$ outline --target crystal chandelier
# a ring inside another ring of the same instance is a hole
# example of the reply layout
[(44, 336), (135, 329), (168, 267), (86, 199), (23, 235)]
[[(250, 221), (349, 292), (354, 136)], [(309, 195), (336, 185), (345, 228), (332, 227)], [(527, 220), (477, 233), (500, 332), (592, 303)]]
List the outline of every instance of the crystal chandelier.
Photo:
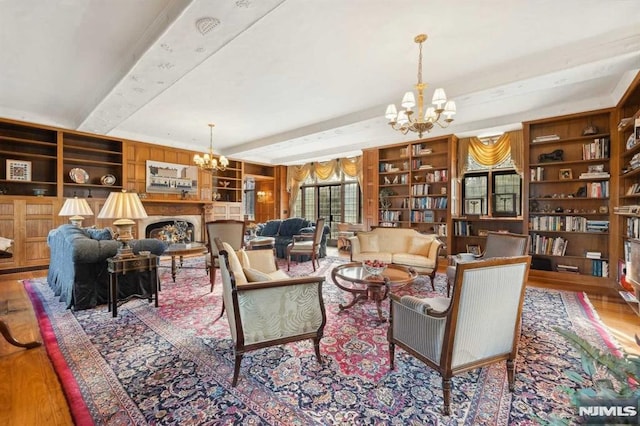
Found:
[[(447, 101), (446, 95), (443, 88), (437, 88), (434, 93), (432, 100), (432, 105), (424, 110), (424, 90), (428, 85), (422, 82), (422, 44), (427, 38), (427, 34), (419, 34), (413, 40), (419, 44), (418, 81), (415, 86), (418, 94), (418, 105), (417, 114), (415, 117), (412, 109), (416, 104), (413, 92), (406, 92), (400, 105), (406, 109), (398, 112), (394, 103), (387, 107), (385, 115), (393, 129), (406, 134), (410, 131), (418, 133), (421, 139), (424, 132), (429, 132), (435, 124), (445, 129), (453, 120), (453, 116), (456, 112), (456, 106), (454, 101)], [(444, 123), (440, 122), (441, 117), (444, 113)]]
[(226, 157), (221, 155), (219, 158), (219, 162), (214, 156), (213, 147), (213, 129), (215, 126), (215, 124), (209, 124), (210, 130), (210, 145), (209, 152), (202, 155), (196, 154), (193, 159), (194, 163), (202, 170), (207, 172), (222, 171), (226, 170), (227, 166), (229, 165), (229, 161)]

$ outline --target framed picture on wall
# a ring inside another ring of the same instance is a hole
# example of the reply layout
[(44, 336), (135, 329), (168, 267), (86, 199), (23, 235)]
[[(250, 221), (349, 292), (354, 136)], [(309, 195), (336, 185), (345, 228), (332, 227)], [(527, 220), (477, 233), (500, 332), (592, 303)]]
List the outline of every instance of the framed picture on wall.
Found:
[(31, 175), (32, 165), (30, 161), (18, 160), (12, 160), (6, 159), (6, 179), (12, 181), (31, 181)]
[(154, 161), (146, 160), (146, 192), (151, 193), (171, 193), (196, 195), (198, 187), (198, 170), (195, 166)]

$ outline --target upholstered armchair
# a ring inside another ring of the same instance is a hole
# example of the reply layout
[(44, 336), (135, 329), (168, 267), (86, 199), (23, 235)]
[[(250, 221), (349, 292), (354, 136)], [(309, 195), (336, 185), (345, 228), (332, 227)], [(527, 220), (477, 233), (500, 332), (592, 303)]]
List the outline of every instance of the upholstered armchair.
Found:
[(209, 272), (210, 284), (210, 291), (213, 291), (216, 274), (216, 269), (219, 269), (219, 263), (218, 252), (214, 240), (216, 237), (221, 239), (221, 241), (229, 243), (234, 250), (239, 250), (244, 244), (245, 225), (244, 221), (223, 219), (211, 221), (205, 223), (208, 238), (209, 256), (206, 261)]
[(308, 339), (312, 339), (318, 363), (322, 363), (320, 352), (320, 342), (326, 322), (326, 316), (322, 293), (322, 285), (324, 277), (289, 278), (284, 272), (277, 270), (272, 250), (238, 251), (242, 260), (229, 244), (215, 238), (216, 248), (219, 254), (219, 261), (223, 287), (223, 299), (233, 343), (235, 361), (232, 386), (236, 386), (242, 359), (245, 352), (267, 347)]
[(496, 258), (482, 261), (459, 264), (456, 270), (452, 299), (442, 297), (422, 299), (411, 296), (391, 295), (390, 322), (388, 333), (390, 363), (391, 369), (395, 368), (395, 345), (397, 345), (441, 374), (445, 415), (450, 415), (451, 395), (451, 378), (458, 374), (497, 362), (506, 360), (509, 389), (514, 390), (515, 359), (517, 355), (522, 307), (525, 291), (525, 286), (531, 259), (527, 256)]
[[(498, 257), (521, 256), (526, 255), (529, 245), (529, 236), (520, 234), (493, 232), (488, 232), (485, 249), (483, 253), (475, 258), (475, 260), (484, 260)], [(452, 258), (452, 264), (447, 267), (447, 297), (449, 297), (451, 288), (454, 282), (457, 264), (461, 262), (454, 255)]]
[(287, 256), (287, 269), (290, 270), (290, 266), (291, 256), (308, 256), (311, 260), (314, 273), (316, 270), (316, 262), (319, 268), (320, 251), (322, 236), (323, 238), (325, 219), (320, 217), (316, 222), (315, 229), (313, 234), (302, 234), (293, 236), (292, 242), (288, 244), (286, 252)]

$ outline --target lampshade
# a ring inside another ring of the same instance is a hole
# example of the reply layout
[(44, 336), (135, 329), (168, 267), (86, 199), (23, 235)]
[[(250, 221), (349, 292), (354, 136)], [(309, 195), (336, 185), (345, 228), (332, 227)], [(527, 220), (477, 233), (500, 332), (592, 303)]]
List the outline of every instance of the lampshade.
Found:
[(97, 217), (100, 219), (118, 219), (113, 223), (117, 230), (117, 238), (122, 244), (118, 251), (117, 257), (129, 257), (134, 255), (127, 242), (133, 238), (131, 230), (135, 223), (133, 219), (143, 219), (148, 217), (140, 199), (136, 193), (129, 193), (124, 190), (121, 192), (111, 192)]
[(100, 219), (143, 219), (148, 217), (147, 214), (137, 193), (131, 193), (123, 190), (122, 192), (111, 192), (100, 212), (97, 217)]
[(85, 216), (93, 216), (94, 214), (87, 202), (86, 199), (82, 198), (75, 197), (66, 199), (59, 213), (59, 216), (70, 216), (70, 222), (77, 226), (81, 226)]

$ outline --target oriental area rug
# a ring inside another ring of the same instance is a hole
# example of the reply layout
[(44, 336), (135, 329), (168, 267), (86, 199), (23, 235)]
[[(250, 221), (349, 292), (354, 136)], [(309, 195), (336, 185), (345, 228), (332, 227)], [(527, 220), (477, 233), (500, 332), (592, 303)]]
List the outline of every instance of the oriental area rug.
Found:
[[(563, 373), (568, 369), (581, 371), (579, 354), (552, 329), (556, 326), (574, 331), (599, 347), (616, 347), (584, 294), (528, 288), (524, 305), (514, 393), (508, 391), (504, 362), (452, 378), (452, 416), (442, 416), (441, 376), (400, 348), (396, 348), (396, 370), (389, 370), (387, 324), (378, 322), (374, 303), (360, 303), (342, 312), (337, 305), (351, 299), (331, 282), (330, 271), (345, 260), (331, 257), (320, 260), (321, 266), (314, 274), (310, 261), (292, 265), (291, 276), (324, 275), (323, 294), (328, 317), (321, 345), (324, 364), (318, 364), (310, 340), (249, 352), (243, 358), (238, 385), (232, 388), (233, 352), (226, 315), (217, 320), (221, 307), (221, 284), (217, 283), (212, 293), (205, 269), (181, 269), (174, 284), (167, 268), (160, 269), (162, 288), (157, 309), (145, 300), (132, 300), (118, 307), (118, 317), (113, 319), (106, 306), (75, 312), (67, 309), (54, 297), (44, 279), (24, 281), (36, 311), (47, 350), (62, 383), (76, 424), (142, 425), (147, 424), (182, 425), (252, 424), (257, 425), (487, 425), (538, 424), (540, 419), (563, 418), (573, 423), (575, 412), (559, 385), (574, 386)], [(420, 278), (404, 291), (422, 297), (445, 294), (445, 275), (438, 274), (434, 293), (427, 278)], [(388, 313), (388, 302), (384, 302), (384, 314)]]

